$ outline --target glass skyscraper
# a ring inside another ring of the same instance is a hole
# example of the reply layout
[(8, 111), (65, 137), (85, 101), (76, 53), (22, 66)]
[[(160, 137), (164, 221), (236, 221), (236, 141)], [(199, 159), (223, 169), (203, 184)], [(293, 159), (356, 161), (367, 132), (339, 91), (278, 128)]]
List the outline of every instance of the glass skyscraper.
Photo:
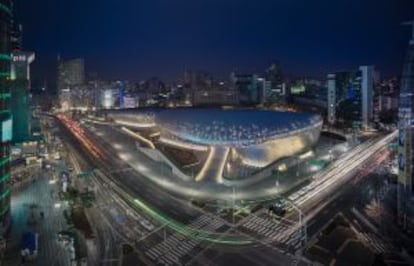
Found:
[(414, 125), (414, 32), (413, 37), (410, 42), (405, 59), (401, 81), (400, 97), (399, 116), (399, 154), (398, 161), (399, 165), (398, 186), (398, 214), (399, 222), (403, 227), (407, 227), (413, 222), (413, 214), (410, 210), (414, 204), (408, 204), (413, 201), (414, 183), (414, 175), (413, 171), (414, 161), (414, 129), (413, 131)]
[(0, 139), (0, 225), (1, 223), (0, 233), (3, 234), (8, 231), (10, 224), (10, 189), (7, 181), (10, 177), (10, 143), (12, 135), (12, 122), (9, 104), (11, 95), (10, 90), (10, 68), (11, 64), (10, 37), (12, 14), (11, 6), (12, 6), (11, 0), (0, 0), (0, 132), (1, 141)]
[(355, 127), (356, 128), (368, 128), (373, 115), (372, 104), (373, 99), (374, 67), (372, 66), (360, 66), (358, 70), (342, 72), (328, 75), (328, 120), (330, 124), (334, 124), (338, 121), (346, 125)]
[(30, 118), (29, 98), (30, 80), (31, 82), (30, 73), (30, 66), (35, 58), (35, 54), (31, 52), (13, 51), (11, 63), (11, 91), (10, 108), (13, 120), (12, 135), (13, 135), (12, 139), (13, 143), (19, 143), (30, 140), (29, 118)]

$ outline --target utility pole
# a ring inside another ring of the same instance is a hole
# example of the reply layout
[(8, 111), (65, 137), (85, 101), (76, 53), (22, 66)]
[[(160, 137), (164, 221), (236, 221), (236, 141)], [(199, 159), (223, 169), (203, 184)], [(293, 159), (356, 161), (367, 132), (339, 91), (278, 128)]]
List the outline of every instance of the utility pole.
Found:
[(232, 189), (233, 193), (233, 199), (232, 214), (232, 220), (234, 226), (235, 223), (234, 213), (235, 211), (235, 188), (233, 185)]

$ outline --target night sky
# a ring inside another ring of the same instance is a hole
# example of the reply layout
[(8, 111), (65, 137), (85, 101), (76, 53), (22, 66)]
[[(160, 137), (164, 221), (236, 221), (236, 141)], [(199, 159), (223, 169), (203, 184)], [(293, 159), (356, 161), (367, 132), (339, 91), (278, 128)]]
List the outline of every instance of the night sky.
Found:
[(16, 18), (24, 25), (24, 49), (37, 52), (37, 62), (33, 65), (34, 78), (38, 80), (45, 78), (54, 79), (56, 55), (60, 53), (63, 58), (85, 57), (87, 72), (97, 72), (103, 79), (129, 79), (135, 81), (155, 76), (170, 80), (182, 74), (185, 69), (204, 70), (224, 78), (233, 70), (244, 72), (260, 72), (274, 60), (278, 60), (287, 74), (294, 76), (310, 76), (323, 77), (329, 72), (354, 68), (362, 64), (375, 64), (384, 76), (399, 74), (405, 49), (410, 35), (410, 29), (399, 26), (402, 21), (414, 19), (414, 1), (410, 0), (145, 0), (73, 0), (69, 1), (49, 0), (26, 1), (16, 0), (15, 8)]

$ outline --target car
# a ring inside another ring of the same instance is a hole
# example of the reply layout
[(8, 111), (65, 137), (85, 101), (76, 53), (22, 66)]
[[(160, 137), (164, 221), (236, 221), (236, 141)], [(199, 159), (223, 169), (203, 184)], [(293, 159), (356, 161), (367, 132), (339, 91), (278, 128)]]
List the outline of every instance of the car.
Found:
[(270, 206), (268, 210), (270, 215), (276, 215), (278, 217), (283, 217), (286, 213), (287, 212), (285, 208), (284, 207)]
[(146, 229), (149, 231), (152, 231), (154, 229), (154, 225), (147, 220), (143, 219), (145, 220), (140, 220), (140, 224)]

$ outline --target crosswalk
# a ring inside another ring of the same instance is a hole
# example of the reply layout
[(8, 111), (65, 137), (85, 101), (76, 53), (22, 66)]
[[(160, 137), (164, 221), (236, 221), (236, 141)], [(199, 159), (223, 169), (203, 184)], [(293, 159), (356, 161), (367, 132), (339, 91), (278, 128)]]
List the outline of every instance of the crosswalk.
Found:
[(301, 231), (299, 230), (293, 230), (292, 225), (288, 224), (283, 221), (276, 221), (269, 217), (253, 216), (247, 219), (241, 226), (247, 233), (255, 235), (259, 238), (265, 238), (267, 241), (276, 242), (287, 245), (295, 249), (300, 249), (302, 240)]
[[(165, 265), (182, 265), (186, 258), (190, 259), (192, 257), (189, 253), (196, 248), (200, 241), (192, 238), (188, 238), (178, 233), (175, 233), (163, 241), (145, 251), (146, 256), (147, 256), (153, 261), (158, 264)], [(188, 226), (193, 229), (203, 229), (203, 231), (214, 231), (224, 226), (224, 222), (221, 220), (212, 218), (207, 215), (202, 215), (190, 224)]]

